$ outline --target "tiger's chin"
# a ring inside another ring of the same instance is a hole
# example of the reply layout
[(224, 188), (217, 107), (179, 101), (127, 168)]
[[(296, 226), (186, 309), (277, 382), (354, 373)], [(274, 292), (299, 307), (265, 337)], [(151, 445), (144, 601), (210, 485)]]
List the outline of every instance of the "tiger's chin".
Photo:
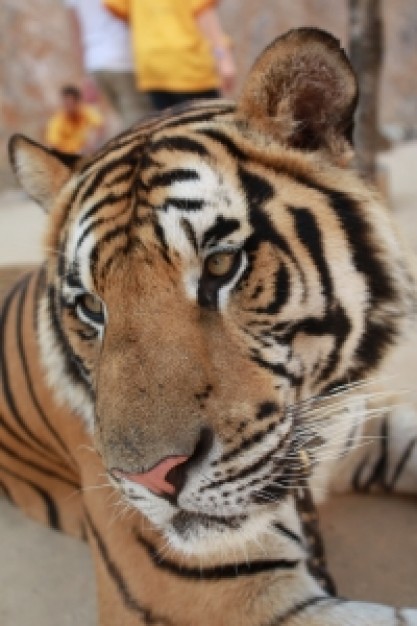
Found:
[(171, 549), (186, 556), (212, 557), (216, 555), (223, 560), (229, 557), (236, 558), (236, 554), (245, 554), (248, 546), (259, 541), (262, 535), (270, 534), (273, 524), (276, 519), (276, 508), (273, 503), (261, 504), (248, 503), (244, 506), (225, 506), (220, 502), (216, 505), (211, 506), (207, 503), (204, 507), (189, 495), (185, 497), (183, 502), (159, 496), (141, 485), (122, 479), (115, 480), (113, 475), (108, 473), (109, 482), (122, 494), (124, 502), (141, 514), (143, 531), (149, 530), (149, 524), (159, 532)]
[(222, 544), (224, 550), (225, 544), (235, 543), (239, 532), (247, 519), (245, 515), (225, 517), (218, 517), (213, 515), (191, 512), (183, 510), (179, 510), (173, 516), (169, 526), (164, 533), (171, 546), (178, 551), (190, 555), (195, 554), (202, 555), (217, 552), (221, 549), (219, 544)]
[(230, 554), (234, 557), (241, 552), (245, 553), (245, 547), (252, 542), (257, 542), (262, 534), (268, 533), (274, 518), (272, 507), (258, 507), (249, 514), (245, 513), (223, 516), (216, 515), (216, 511), (210, 512), (201, 512), (185, 510), (171, 505), (165, 501), (160, 501), (159, 506), (144, 506), (136, 502), (132, 503), (161, 533), (172, 549), (187, 556), (210, 557), (217, 554), (226, 557)]

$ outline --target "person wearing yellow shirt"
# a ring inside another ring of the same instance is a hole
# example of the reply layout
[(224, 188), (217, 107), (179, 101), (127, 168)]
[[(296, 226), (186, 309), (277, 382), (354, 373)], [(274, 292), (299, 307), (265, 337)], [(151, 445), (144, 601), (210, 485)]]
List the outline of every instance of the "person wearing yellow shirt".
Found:
[(61, 91), (62, 102), (60, 108), (52, 117), (47, 124), (46, 135), (46, 142), (50, 147), (65, 153), (72, 154), (81, 154), (91, 152), (99, 144), (103, 129), (103, 120), (101, 114), (94, 108), (83, 103), (81, 93), (79, 89), (73, 86), (66, 86)]
[(105, 6), (118, 16), (130, 22), (132, 33), (135, 65), (139, 87), (150, 94), (154, 107), (159, 110), (192, 99), (199, 98), (218, 97), (221, 91), (226, 94), (232, 90), (236, 74), (236, 70), (230, 43), (223, 31), (216, 9), (217, 0), (103, 0)]

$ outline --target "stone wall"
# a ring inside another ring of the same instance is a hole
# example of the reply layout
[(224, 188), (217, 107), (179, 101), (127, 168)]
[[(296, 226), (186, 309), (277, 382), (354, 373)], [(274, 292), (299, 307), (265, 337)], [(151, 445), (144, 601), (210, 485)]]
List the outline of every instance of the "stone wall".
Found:
[[(6, 171), (6, 146), (8, 136), (15, 131), (24, 132), (37, 139), (42, 138), (46, 120), (56, 105), (59, 89), (63, 84), (77, 79), (72, 54), (64, 6), (60, 0), (1, 0), (0, 19), (0, 173)], [(226, 29), (233, 36), (241, 77), (245, 74), (253, 60), (266, 43), (289, 28), (302, 25), (313, 25), (328, 29), (347, 43), (347, 0), (223, 0), (221, 10)], [(381, 123), (417, 127), (417, 57), (415, 53), (417, 37), (417, 0), (384, 0), (386, 53), (381, 96)]]

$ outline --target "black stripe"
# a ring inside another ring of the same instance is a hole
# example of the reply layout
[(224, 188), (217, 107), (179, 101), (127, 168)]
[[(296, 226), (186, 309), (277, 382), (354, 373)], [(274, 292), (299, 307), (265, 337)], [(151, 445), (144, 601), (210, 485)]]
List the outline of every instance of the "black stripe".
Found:
[[(140, 154), (141, 143), (135, 143), (127, 152), (113, 160), (107, 162), (101, 165), (99, 169), (93, 172), (87, 172), (88, 177), (85, 181), (86, 186), (82, 185), (77, 189), (70, 202), (72, 205), (76, 200), (79, 192), (80, 198), (79, 202), (81, 206), (89, 198), (93, 196), (98, 187), (103, 183), (106, 176), (121, 166), (128, 167), (130, 164), (132, 171), (136, 165), (136, 157)], [(109, 157), (108, 152), (100, 156), (100, 158), (91, 164), (89, 163), (86, 169), (81, 173), (85, 174), (87, 170), (94, 166), (104, 157)], [(115, 146), (115, 152), (130, 144), (129, 140), (126, 144)], [(83, 218), (80, 223), (82, 223), (87, 218)]]
[(146, 625), (157, 624), (161, 625), (170, 626), (174, 623), (169, 619), (152, 613), (150, 609), (139, 603), (130, 590), (121, 572), (111, 557), (105, 543), (87, 510), (86, 509), (85, 513), (88, 526), (96, 542), (98, 549), (110, 578), (112, 579), (122, 599), (124, 606), (131, 611), (138, 614), (144, 621)]
[[(320, 373), (319, 380), (326, 380), (334, 370), (337, 364), (341, 349), (351, 329), (351, 323), (346, 313), (339, 303), (333, 301), (333, 285), (329, 269), (327, 265), (322, 239), (322, 235), (315, 218), (308, 209), (297, 207), (288, 207), (294, 218), (297, 235), (300, 240), (307, 249), (319, 273), (324, 295), (326, 298), (326, 309), (325, 324), (327, 327), (325, 333), (335, 335), (336, 343), (331, 353), (328, 357), (326, 365)], [(304, 326), (302, 332), (306, 332)]]
[[(328, 356), (326, 365), (320, 373), (318, 377), (319, 381), (326, 381), (329, 376), (334, 372), (339, 361), (340, 353), (343, 346), (352, 328), (351, 322), (344, 308), (339, 304), (336, 303), (330, 307), (326, 315), (324, 322), (326, 329), (323, 334), (332, 334), (335, 338), (335, 344), (331, 352)], [(309, 332), (307, 325), (303, 332)]]
[[(319, 336), (332, 334), (335, 338), (335, 344), (333, 349), (324, 364), (323, 370), (318, 372), (318, 380), (326, 380), (327, 376), (332, 373), (336, 364), (341, 349), (351, 328), (351, 323), (344, 309), (337, 302), (329, 307), (323, 318), (307, 317), (295, 323), (287, 322), (274, 325), (273, 330), (279, 333), (280, 340), (288, 343), (294, 340), (295, 336), (300, 332), (306, 335)], [(269, 367), (273, 371), (277, 368), (277, 373), (288, 377), (284, 370), (280, 373), (279, 368), (284, 366), (278, 364), (273, 366), (262, 360), (256, 352), (254, 361), (255, 360), (265, 367)], [(293, 376), (292, 379), (294, 383), (300, 382), (302, 379)], [(323, 393), (337, 387), (334, 383), (330, 388), (326, 388)]]
[(390, 487), (387, 483), (388, 457), (388, 444), (389, 436), (388, 419), (386, 415), (381, 421), (380, 428), (380, 437), (379, 441), (380, 445), (380, 454), (371, 474), (362, 487), (365, 491), (369, 490), (372, 485), (379, 485), (383, 489), (390, 490)]
[(353, 254), (353, 259), (356, 269), (367, 277), (373, 300), (378, 301), (391, 301), (396, 299), (396, 292), (395, 287), (383, 264), (379, 260), (379, 256), (374, 243), (370, 237), (371, 225), (359, 213), (359, 207), (354, 199), (341, 192), (324, 188), (320, 188), (322, 192), (326, 194), (334, 211), (342, 225)]
[(274, 276), (274, 295), (272, 300), (266, 307), (252, 307), (247, 310), (260, 314), (276, 315), (288, 300), (291, 288), (290, 275), (285, 263), (281, 262)]
[(33, 298), (33, 318), (32, 323), (34, 328), (36, 332), (38, 331), (39, 303), (41, 297), (45, 291), (46, 285), (46, 276), (47, 278), (46, 263), (39, 269), (36, 279), (36, 284), (34, 289)]
[(251, 354), (251, 360), (272, 373), (277, 376), (283, 377), (290, 382), (291, 386), (295, 387), (300, 386), (303, 381), (303, 377), (301, 375), (297, 375), (290, 372), (286, 369), (283, 363), (270, 363), (261, 357), (259, 352), (255, 352)]
[[(169, 256), (169, 248), (166, 239), (164, 230), (160, 224), (156, 219), (153, 224), (155, 235), (161, 245), (162, 251), (162, 255), (164, 259), (168, 265), (172, 265), (172, 262)], [(143, 245), (142, 243), (141, 241), (141, 245)]]
[(199, 248), (197, 239), (196, 234), (190, 222), (185, 218), (181, 218), (180, 224), (182, 227), (189, 242), (193, 248), (194, 252), (198, 255)]
[(281, 533), (285, 535), (285, 536), (301, 546), (303, 545), (303, 542), (301, 537), (297, 534), (291, 530), (286, 527), (286, 526), (279, 522), (273, 522), (273, 527)]
[(306, 281), (304, 272), (297, 259), (285, 238), (276, 230), (269, 217), (262, 209), (263, 205), (272, 199), (276, 195), (274, 189), (268, 181), (242, 167), (238, 167), (238, 171), (241, 184), (246, 196), (250, 220), (250, 223), (253, 229), (253, 233), (246, 242), (245, 247), (249, 252), (255, 252), (263, 242), (267, 242), (271, 244), (279, 250), (283, 251), (291, 260), (294, 264), (299, 274), (305, 289)]
[(268, 181), (240, 166), (238, 171), (241, 184), (247, 200), (247, 204), (250, 218), (250, 222), (255, 232), (254, 249), (258, 247), (260, 242), (270, 242), (276, 247), (282, 250), (292, 259), (294, 259), (291, 249), (285, 239), (278, 233), (267, 215), (261, 209), (265, 204), (274, 198), (275, 194), (274, 189)]
[(178, 168), (167, 171), (155, 173), (150, 179), (148, 183), (147, 182), (148, 187), (154, 189), (158, 187), (168, 187), (176, 183), (180, 182), (195, 181), (200, 179), (199, 173), (195, 170)]
[[(316, 605), (324, 601), (332, 602), (336, 601), (334, 599), (327, 596), (314, 596), (306, 600), (295, 605), (285, 613), (279, 616), (272, 620), (268, 626), (282, 626), (296, 617), (307, 609)], [(338, 598), (337, 602), (341, 601)]]
[(0, 490), (6, 498), (7, 499), (12, 503), (14, 503), (13, 499), (12, 498), (11, 493), (9, 489), (5, 484), (4, 482), (0, 480)]
[(57, 530), (62, 530), (60, 519), (59, 512), (54, 502), (49, 493), (48, 493), (38, 485), (12, 471), (8, 468), (1, 465), (0, 466), (1, 471), (15, 479), (18, 480), (27, 485), (36, 492), (43, 501), (47, 512), (48, 522), (51, 527)]
[(149, 145), (149, 150), (153, 153), (165, 149), (169, 151), (177, 151), (190, 153), (199, 155), (201, 157), (205, 157), (209, 156), (209, 152), (203, 144), (195, 140), (188, 137), (175, 136), (173, 137), (165, 137), (154, 142)]
[(261, 279), (256, 286), (250, 296), (250, 298), (255, 300), (264, 292), (265, 288), (264, 280)]
[(354, 423), (349, 432), (345, 442), (344, 445), (343, 450), (341, 454), (341, 458), (347, 455), (356, 441), (356, 437), (358, 433), (360, 426), (358, 422), (357, 422), (355, 423)]
[(125, 171), (118, 173), (114, 178), (106, 182), (106, 187), (112, 187), (131, 180), (133, 172), (133, 167), (136, 163), (130, 162), (124, 167), (126, 167)]
[[(48, 451), (51, 455), (56, 456), (57, 453), (43, 441), (34, 434), (24, 421), (18, 409), (11, 389), (5, 353), (6, 341), (6, 325), (12, 303), (15, 296), (20, 290), (24, 298), (30, 276), (29, 274), (19, 281), (8, 295), (5, 301), (0, 319), (0, 335), (1, 339), (0, 346), (0, 369), (3, 386), (4, 397), (9, 410), (14, 419), (29, 438), (33, 442), (40, 448), (42, 452)], [(18, 334), (18, 329), (16, 324), (16, 331)]]
[(114, 228), (108, 231), (107, 231), (105, 235), (101, 236), (92, 249), (90, 255), (90, 272), (93, 277), (95, 276), (98, 259), (102, 248), (106, 245), (110, 243), (115, 239), (121, 236), (128, 238), (128, 227), (125, 225), (119, 225)]
[[(131, 207), (129, 203), (125, 203), (127, 204), (119, 211), (117, 215), (113, 215), (109, 217), (100, 218), (94, 221), (89, 224), (81, 235), (77, 242), (76, 251), (78, 252), (82, 244), (88, 235), (95, 229), (104, 224), (109, 223), (117, 219), (118, 220), (127, 212), (131, 211)], [(119, 196), (116, 200), (121, 200), (124, 196)], [(130, 192), (123, 195), (126, 197), (130, 196)]]
[(23, 464), (48, 477), (61, 482), (65, 483), (70, 486), (78, 490), (81, 485), (61, 475), (50, 469), (44, 467), (33, 461), (22, 456), (15, 451), (10, 448), (0, 441), (0, 450), (5, 454)]
[(417, 437), (414, 437), (408, 444), (402, 455), (399, 460), (395, 468), (390, 484), (390, 488), (393, 489), (400, 477), (403, 470), (411, 456), (415, 447), (417, 443)]
[(238, 456), (245, 450), (261, 442), (263, 438), (273, 431), (276, 427), (276, 423), (271, 423), (265, 430), (259, 431), (247, 438), (243, 437), (239, 445), (231, 450), (223, 454), (221, 458), (213, 462), (212, 465), (215, 466), (228, 461), (236, 456)]
[(252, 501), (257, 504), (266, 504), (270, 505), (272, 503), (276, 504), (281, 501), (284, 501), (288, 496), (290, 489), (295, 486), (299, 486), (300, 482), (299, 478), (296, 480), (292, 477), (294, 472), (291, 464), (285, 467), (284, 472), (278, 476), (266, 485), (262, 485), (260, 489), (252, 496)]
[(233, 111), (235, 107), (217, 104), (212, 107), (207, 101), (203, 106), (200, 107), (187, 104), (187, 109), (179, 116), (172, 120), (172, 113), (182, 113), (177, 106), (170, 110), (170, 116), (166, 122), (162, 124), (158, 131), (168, 129), (170, 129), (184, 125), (188, 125), (195, 124), (199, 122), (207, 122), (218, 116), (225, 115)]
[(315, 218), (311, 212), (307, 208), (293, 207), (288, 207), (294, 219), (296, 232), (299, 239), (307, 249), (312, 259), (316, 266), (321, 278), (324, 294), (327, 299), (331, 298), (333, 294), (333, 288), (332, 281), (327, 264), (323, 247), (322, 235)]
[(246, 161), (248, 157), (234, 142), (231, 138), (222, 132), (218, 130), (214, 129), (203, 129), (198, 131), (198, 133), (210, 138), (211, 139), (222, 146), (233, 159), (234, 160)]
[(65, 277), (65, 281), (68, 286), (74, 289), (79, 289), (83, 290), (83, 285), (79, 273), (79, 268), (76, 262), (74, 264), (69, 266), (66, 272)]
[(58, 276), (61, 280), (65, 277), (67, 270), (66, 266), (67, 258), (66, 253), (66, 249), (68, 238), (68, 233), (66, 232), (61, 240), (58, 245), (59, 245), (56, 251), (55, 255), (58, 261), (57, 264), (57, 272)]
[[(132, 192), (130, 189), (123, 193), (118, 195), (111, 192), (92, 206), (83, 216), (79, 223), (80, 227), (90, 218), (95, 216), (102, 208), (112, 206), (122, 201), (131, 197)], [(87, 235), (95, 226), (96, 222), (94, 222), (88, 226), (77, 243), (77, 250), (78, 250), (82, 242)], [(113, 216), (111, 219), (123, 214), (125, 210), (131, 208), (128, 202), (123, 209), (117, 216)]]
[[(26, 382), (26, 386), (34, 406), (46, 428), (64, 452), (70, 457), (72, 462), (76, 464), (66, 445), (57, 431), (53, 427), (47, 417), (40, 404), (34, 389), (31, 376), (29, 370), (25, 349), (23, 337), (23, 318), (26, 292), (22, 290), (18, 305), (17, 316), (17, 339), (19, 355), (24, 377)], [(49, 449), (47, 445), (44, 448)]]
[(199, 490), (199, 493), (224, 485), (228, 485), (256, 472), (264, 467), (267, 462), (278, 452), (281, 447), (281, 441), (280, 445), (274, 448), (251, 464), (241, 469), (237, 474), (229, 475), (225, 478), (214, 481), (207, 485), (202, 486)]
[(249, 562), (241, 562), (216, 566), (208, 568), (189, 568), (182, 564), (178, 564), (162, 557), (154, 546), (137, 532), (136, 537), (140, 545), (144, 547), (155, 565), (159, 569), (167, 571), (181, 578), (189, 579), (201, 582), (235, 579), (241, 576), (251, 576), (267, 572), (281, 570), (290, 571), (295, 569), (300, 564), (298, 560), (281, 559), (271, 560), (256, 560)]
[(275, 401), (264, 401), (259, 405), (258, 410), (256, 414), (256, 419), (261, 420), (269, 418), (274, 414), (277, 414), (279, 411), (279, 407)]
[(213, 225), (204, 232), (202, 240), (202, 245), (204, 248), (207, 244), (214, 245), (220, 240), (228, 236), (240, 227), (240, 222), (236, 219), (225, 218), (222, 216), (217, 216), (215, 224)]
[(67, 376), (72, 379), (73, 384), (81, 385), (92, 401), (93, 397), (93, 393), (91, 388), (81, 374), (84, 368), (80, 358), (74, 353), (64, 332), (60, 323), (60, 319), (57, 308), (58, 308), (55, 297), (56, 291), (54, 285), (49, 285), (47, 291), (47, 299), (50, 321), (56, 339), (62, 351), (64, 359), (65, 371)]
[(204, 208), (204, 204), (205, 204), (203, 199), (195, 199), (172, 197), (167, 197), (161, 207), (155, 207), (155, 209), (159, 209), (164, 211), (168, 211), (172, 207), (178, 210), (190, 212), (200, 211)]
[[(9, 424), (1, 414), (0, 417), (0, 424), (5, 432), (7, 432), (11, 438), (19, 442), (25, 448), (33, 451), (39, 455), (39, 449), (31, 443), (32, 442), (25, 439), (16, 431)], [(44, 453), (44, 450), (41, 451)]]
[[(364, 216), (360, 215), (360, 204), (346, 193), (326, 187), (317, 183), (305, 175), (292, 175), (298, 182), (324, 195), (339, 221), (349, 242), (354, 264), (357, 270), (365, 276), (370, 292), (369, 311), (372, 313), (386, 303), (394, 303), (399, 299), (394, 282), (382, 260), (383, 256), (373, 238), (371, 224)], [(350, 373), (350, 378), (353, 380), (364, 375), (367, 371), (377, 365), (384, 353), (387, 346), (393, 342), (397, 334), (397, 322), (394, 315), (390, 318), (386, 315), (383, 322), (372, 318), (369, 314), (366, 319), (366, 328), (356, 352), (359, 363)]]
[[(93, 197), (97, 189), (101, 184), (108, 189), (115, 185), (128, 181), (132, 178), (133, 170), (136, 165), (136, 161), (132, 156), (132, 149), (126, 153), (127, 159), (123, 156), (116, 159), (105, 162), (100, 168), (89, 172), (84, 171), (83, 174), (88, 176), (82, 182), (77, 191), (82, 193), (80, 200), (80, 205), (84, 204), (89, 198)], [(127, 147), (128, 143), (116, 148), (116, 151), (123, 147)], [(115, 176), (106, 180), (107, 176), (113, 174), (114, 172)], [(110, 152), (102, 156), (109, 157)], [(97, 161), (90, 165), (97, 166)], [(87, 218), (83, 217), (81, 223)], [(119, 171), (121, 168), (123, 171)]]

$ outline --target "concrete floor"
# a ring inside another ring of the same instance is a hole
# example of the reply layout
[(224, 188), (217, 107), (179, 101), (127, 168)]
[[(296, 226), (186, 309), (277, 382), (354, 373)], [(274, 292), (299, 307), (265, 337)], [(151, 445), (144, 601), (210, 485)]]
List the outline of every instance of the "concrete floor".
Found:
[[(79, 542), (44, 528), (27, 519), (7, 503), (0, 500), (0, 626), (93, 626), (97, 624), (94, 591), (94, 576), (87, 547)], [(394, 604), (417, 606), (417, 503), (411, 499), (374, 497), (345, 496), (335, 499), (322, 509), (322, 522), (330, 567), (342, 595), (364, 600), (371, 600)], [(25, 199), (21, 192), (11, 191), (0, 194), (0, 265), (35, 263), (41, 259), (41, 233), (45, 223), (45, 217), (40, 209)], [(417, 158), (417, 143), (400, 146), (382, 159), (389, 178), (391, 202), (413, 248), (417, 252), (417, 185), (414, 171)], [(417, 360), (417, 339), (413, 338), (393, 362), (392, 369), (397, 374), (396, 385), (414, 389)]]

